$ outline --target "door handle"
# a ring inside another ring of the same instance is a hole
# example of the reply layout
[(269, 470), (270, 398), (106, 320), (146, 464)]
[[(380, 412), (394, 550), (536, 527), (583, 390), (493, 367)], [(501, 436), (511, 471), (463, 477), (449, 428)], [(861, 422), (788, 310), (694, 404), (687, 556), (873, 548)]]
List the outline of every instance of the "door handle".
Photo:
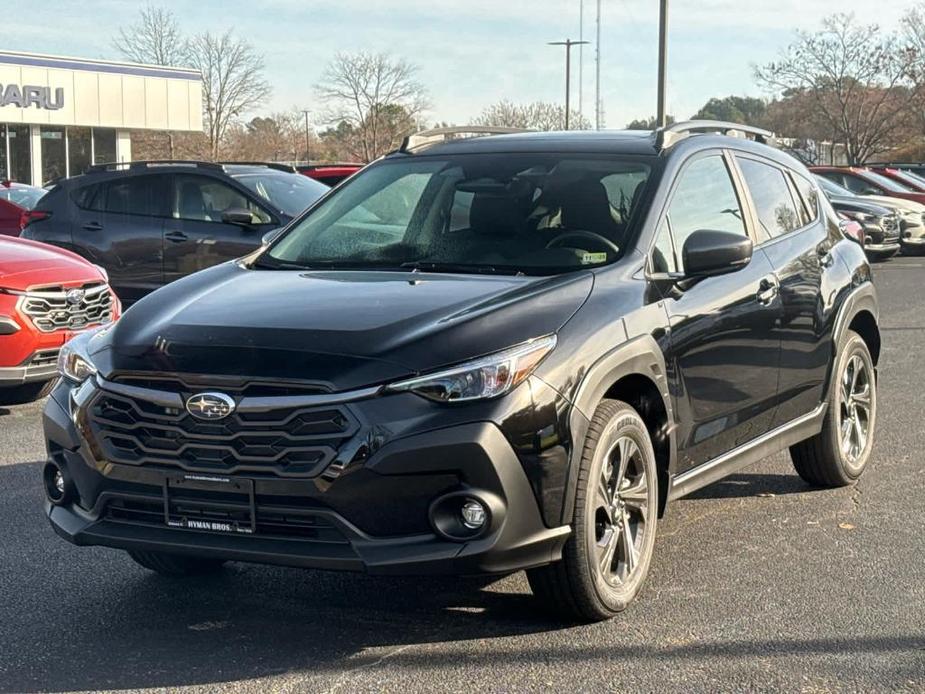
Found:
[(98, 222), (95, 221), (91, 222), (83, 223), (82, 228), (89, 231), (99, 231), (103, 229), (103, 225)]
[(763, 305), (770, 305), (779, 294), (779, 284), (776, 279), (768, 278), (761, 279), (756, 297), (758, 302)]
[(184, 233), (179, 231), (169, 231), (164, 234), (164, 238), (169, 241), (174, 242), (182, 242), (188, 240), (188, 236)]

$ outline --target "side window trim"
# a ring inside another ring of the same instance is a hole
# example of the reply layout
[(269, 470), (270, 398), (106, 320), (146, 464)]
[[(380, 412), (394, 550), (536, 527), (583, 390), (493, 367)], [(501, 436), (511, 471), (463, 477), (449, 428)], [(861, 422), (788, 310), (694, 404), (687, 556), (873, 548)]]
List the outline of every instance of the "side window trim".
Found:
[(748, 238), (755, 242), (755, 237), (753, 229), (751, 201), (743, 196), (748, 191), (742, 183), (741, 176), (730, 150), (723, 148), (710, 148), (695, 152), (682, 161), (670, 184), (668, 193), (655, 219), (654, 230), (646, 252), (645, 273), (649, 277), (660, 275), (652, 270), (652, 257), (658, 238), (658, 229), (664, 220), (667, 225), (676, 262), (680, 260), (679, 253), (669, 218), (669, 209), (675, 196), (680, 180), (689, 167), (698, 160), (712, 156), (717, 156), (721, 158), (726, 168), (733, 189), (743, 213), (743, 222)]

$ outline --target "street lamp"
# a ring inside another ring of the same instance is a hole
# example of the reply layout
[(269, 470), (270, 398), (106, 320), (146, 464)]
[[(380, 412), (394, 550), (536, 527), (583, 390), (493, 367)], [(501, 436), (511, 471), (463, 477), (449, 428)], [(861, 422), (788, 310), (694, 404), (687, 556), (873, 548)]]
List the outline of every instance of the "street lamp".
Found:
[(565, 91), (565, 130), (569, 130), (570, 93), (570, 54), (572, 46), (587, 44), (589, 41), (573, 41), (569, 38), (564, 41), (550, 42), (547, 45), (560, 46), (565, 46), (566, 62)]
[(658, 60), (657, 107), (657, 120), (656, 127), (667, 127), (666, 101), (667, 63), (667, 39), (668, 17), (668, 0), (660, 0), (659, 25)]

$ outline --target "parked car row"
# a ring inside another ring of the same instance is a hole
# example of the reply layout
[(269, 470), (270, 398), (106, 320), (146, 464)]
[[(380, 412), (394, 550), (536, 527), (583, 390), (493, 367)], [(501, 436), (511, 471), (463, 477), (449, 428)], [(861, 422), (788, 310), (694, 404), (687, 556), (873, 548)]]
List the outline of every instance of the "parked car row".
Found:
[(60, 181), (37, 203), (21, 234), (25, 238), (50, 243), (74, 252), (109, 271), (110, 283), (124, 302), (132, 303), (161, 286), (192, 273), (258, 249), (265, 234), (286, 224), (329, 190), (327, 185), (298, 174), (292, 167), (271, 164), (151, 161), (94, 166), (81, 175)]
[(862, 242), (871, 261), (885, 260), (901, 251), (906, 254), (917, 254), (925, 251), (925, 179), (912, 172), (890, 167), (865, 168), (820, 166), (811, 168), (821, 188), (839, 214), (860, 224), (863, 230)]

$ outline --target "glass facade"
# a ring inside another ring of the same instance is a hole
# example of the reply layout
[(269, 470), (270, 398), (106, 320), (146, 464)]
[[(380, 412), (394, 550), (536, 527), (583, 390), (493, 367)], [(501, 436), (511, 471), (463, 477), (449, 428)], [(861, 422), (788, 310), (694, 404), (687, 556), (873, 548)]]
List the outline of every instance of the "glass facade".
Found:
[[(83, 174), (92, 163), (108, 163), (118, 161), (117, 130), (108, 128), (73, 127), (0, 123), (0, 181), (7, 180), (44, 187), (58, 178)], [(33, 133), (37, 138), (37, 144), (33, 139)]]
[(68, 156), (68, 174), (71, 176), (78, 175), (84, 172), (91, 163), (92, 147), (90, 128), (68, 127), (67, 132)]
[(7, 139), (9, 175), (10, 180), (33, 185), (32, 168), (32, 149), (30, 125), (10, 124), (7, 128)]
[(42, 126), (40, 130), (41, 146), (41, 180), (40, 185), (45, 186), (59, 179), (67, 176), (67, 145), (64, 127)]
[(94, 164), (110, 163), (117, 161), (116, 131), (114, 129), (98, 128), (92, 128), (94, 152)]

